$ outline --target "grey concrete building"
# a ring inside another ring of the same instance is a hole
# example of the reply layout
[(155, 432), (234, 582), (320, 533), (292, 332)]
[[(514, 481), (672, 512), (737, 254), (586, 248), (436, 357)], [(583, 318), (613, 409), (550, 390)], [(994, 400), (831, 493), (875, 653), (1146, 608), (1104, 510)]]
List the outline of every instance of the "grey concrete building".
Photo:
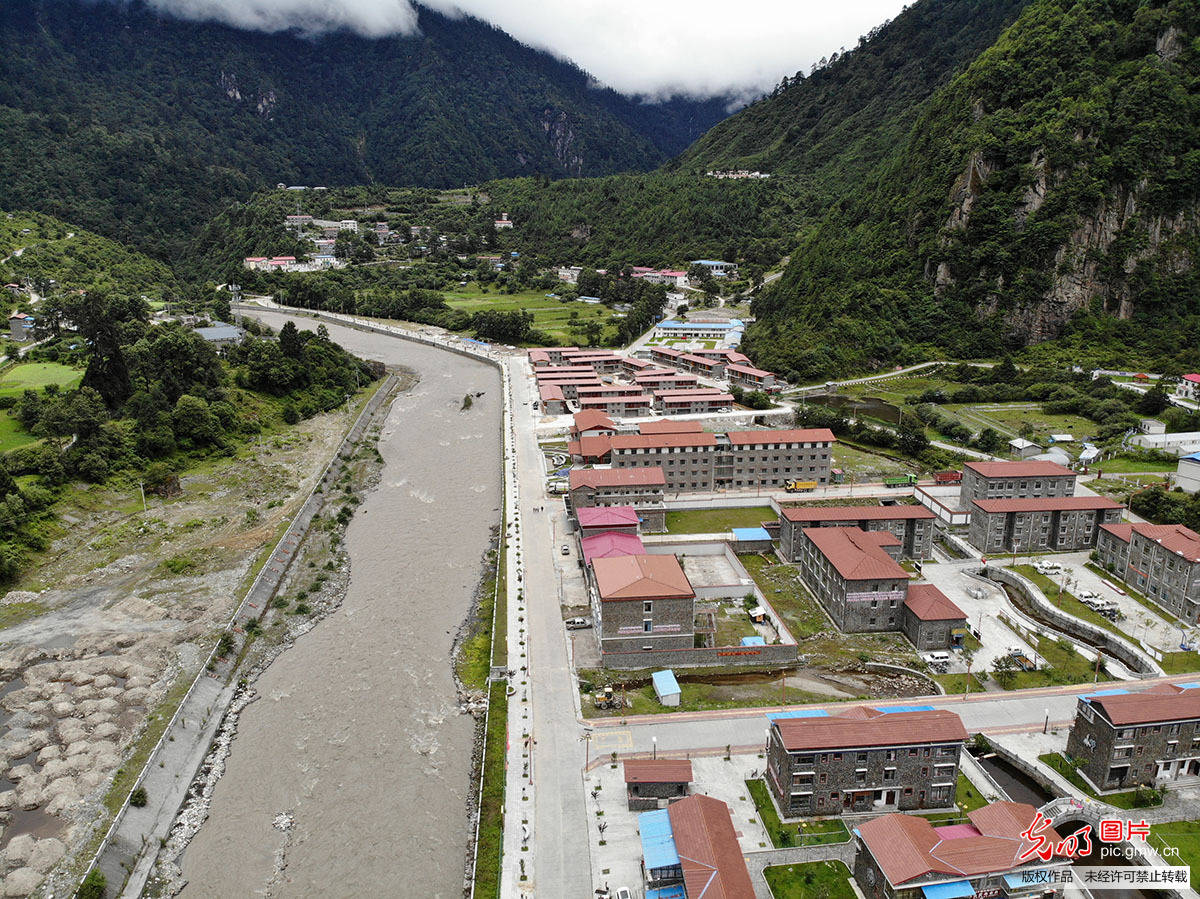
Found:
[(889, 531), (866, 532), (856, 527), (803, 529), (799, 562), (802, 577), (839, 629), (849, 633), (895, 631), (901, 629), (901, 611), (908, 585), (908, 574), (895, 559), (900, 541)]
[(820, 527), (856, 527), (865, 531), (889, 531), (900, 540), (900, 557), (921, 560), (931, 558), (936, 514), (923, 505), (877, 506), (832, 507), (810, 506), (786, 507), (780, 510), (780, 550), (786, 560), (794, 562), (799, 558), (801, 546), (800, 536), (802, 529)]
[(1099, 790), (1119, 790), (1188, 778), (1200, 778), (1200, 688), (1163, 684), (1138, 692), (1112, 689), (1079, 698), (1074, 722), (1067, 742), (1067, 752), (1087, 779)]
[(901, 621), (901, 631), (917, 650), (922, 652), (947, 649), (962, 644), (968, 631), (968, 624), (965, 613), (932, 583), (909, 584), (902, 608)]
[(661, 468), (654, 465), (621, 469), (592, 468), (572, 469), (568, 477), (569, 492), (573, 509), (595, 506), (633, 506), (642, 520), (642, 530), (649, 532), (665, 530), (664, 490), (666, 482)]
[(887, 711), (860, 706), (837, 715), (773, 719), (769, 730), (766, 773), (768, 785), (783, 816), (819, 816), (887, 809), (907, 810), (950, 807), (955, 801), (959, 759), (967, 733), (958, 715), (948, 710)]
[(1014, 462), (969, 462), (964, 466), (960, 497), (962, 509), (970, 510), (972, 501), (985, 499), (1056, 497), (1072, 496), (1075, 491), (1076, 473), (1054, 462), (1029, 460)]
[(990, 499), (972, 500), (968, 541), (984, 553), (1070, 551), (1086, 549), (1096, 545), (1101, 525), (1119, 523), (1123, 506), (1102, 496), (1063, 496), (1057, 497)]
[(1200, 623), (1200, 534), (1181, 525), (1155, 525), (1147, 523), (1102, 524), (1097, 542), (1097, 553), (1103, 566), (1140, 592), (1185, 622), (1192, 624)]

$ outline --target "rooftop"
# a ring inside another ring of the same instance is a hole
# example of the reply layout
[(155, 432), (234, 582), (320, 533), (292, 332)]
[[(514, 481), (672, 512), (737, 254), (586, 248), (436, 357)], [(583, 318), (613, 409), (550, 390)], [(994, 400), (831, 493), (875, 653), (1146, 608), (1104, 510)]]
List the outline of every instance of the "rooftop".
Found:
[(727, 373), (732, 373), (750, 376), (761, 377), (772, 376), (772, 372), (755, 368), (751, 366), (734, 363), (727, 366)]
[(834, 715), (821, 717), (781, 718), (772, 721), (787, 751), (799, 751), (916, 745), (965, 741), (967, 733), (958, 715), (952, 711), (941, 709), (885, 713), (875, 709), (859, 707)]
[(1075, 496), (1066, 497), (1013, 498), (1009, 499), (980, 499), (972, 502), (988, 514), (1017, 512), (1058, 511), (1114, 510), (1125, 508), (1118, 503), (1103, 496)]
[(645, 434), (622, 434), (608, 438), (613, 450), (678, 447), (695, 447), (716, 446), (717, 440), (714, 433), (701, 431), (697, 432)]
[(642, 466), (620, 469), (603, 468), (583, 469), (572, 469), (569, 473), (569, 486), (571, 490), (581, 487), (655, 486), (665, 486), (665, 477), (660, 466)]
[(580, 528), (587, 529), (622, 527), (636, 527), (639, 523), (639, 517), (637, 511), (631, 506), (622, 505), (603, 507), (581, 507), (576, 510), (576, 514)]
[(728, 432), (727, 437), (731, 444), (738, 445), (769, 443), (787, 443), (834, 442), (836, 438), (831, 430), (824, 428), (814, 429), (766, 429)]
[(985, 478), (1018, 477), (1051, 477), (1074, 476), (1075, 472), (1054, 462), (1030, 460), (1009, 462), (1000, 461), (990, 462), (975, 461), (966, 463), (965, 468), (970, 469)]
[(1140, 522), (1129, 524), (1103, 525), (1101, 527), (1123, 541), (1130, 542), (1133, 532), (1159, 544), (1169, 551), (1173, 552), (1190, 562), (1200, 562), (1200, 534), (1182, 525), (1177, 524), (1161, 525)]
[(856, 581), (886, 579), (907, 580), (908, 573), (881, 548), (880, 538), (886, 535), (895, 542), (896, 538), (888, 532), (866, 532), (856, 527), (833, 527), (829, 528), (805, 528), (802, 533), (833, 566), (844, 579)]
[(667, 810), (683, 874), (686, 896), (707, 899), (754, 899), (755, 894), (728, 807), (723, 802), (706, 795), (693, 795), (671, 804)]
[(923, 621), (966, 620), (966, 614), (935, 585), (927, 583), (909, 585), (904, 604), (919, 619)]
[(1105, 716), (1116, 726), (1121, 726), (1196, 719), (1200, 718), (1200, 689), (1186, 689), (1171, 693), (1149, 690), (1111, 695), (1094, 695), (1083, 700), (1102, 709)]
[(685, 573), (674, 555), (629, 555), (609, 558), (598, 558), (591, 562), (601, 599), (605, 601), (682, 598), (692, 598), (695, 594)]
[(655, 760), (624, 760), (624, 777), (626, 783), (689, 783), (693, 780), (692, 766), (689, 760), (659, 759)]
[(618, 558), (628, 556), (639, 556), (645, 554), (645, 549), (640, 538), (635, 534), (613, 531), (605, 531), (581, 538), (581, 543), (585, 564), (597, 559)]
[(685, 420), (664, 419), (659, 421), (645, 422), (638, 425), (639, 434), (646, 435), (676, 434), (687, 433), (698, 433), (704, 431), (701, 423), (697, 421)]
[(934, 519), (936, 514), (922, 504), (903, 504), (891, 506), (850, 506), (828, 507), (810, 506), (786, 507), (781, 510), (781, 517), (793, 522), (848, 521), (869, 521), (915, 519)]
[(574, 414), (573, 424), (574, 430), (578, 432), (599, 428), (615, 431), (615, 424), (606, 414), (598, 410), (585, 410)]

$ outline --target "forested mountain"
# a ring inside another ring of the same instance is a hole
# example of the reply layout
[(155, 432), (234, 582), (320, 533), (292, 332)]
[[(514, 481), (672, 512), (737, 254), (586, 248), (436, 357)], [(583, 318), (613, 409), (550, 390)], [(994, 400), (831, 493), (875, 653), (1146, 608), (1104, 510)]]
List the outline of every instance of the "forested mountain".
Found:
[(450, 19), (421, 8), (417, 36), (370, 40), (343, 33), (310, 39), (290, 34), (271, 35), (159, 16), (138, 0), (127, 3), (75, 0), (5, 0), (0, 16), (0, 208), (36, 208), (167, 258), (224, 204), (274, 182), (329, 185), (373, 182), (447, 187), (514, 175), (593, 175), (652, 168), (679, 151), (724, 114), (724, 99), (646, 104), (591, 85), (588, 74), (545, 53), (524, 47), (503, 32), (472, 18)]
[(713, 127), (667, 168), (701, 172), (713, 169), (745, 169), (806, 178), (821, 195), (835, 197), (894, 149), (908, 132), (922, 103), (994, 42), (1030, 0), (924, 0), (906, 8), (895, 19), (864, 36), (852, 52), (834, 53), (831, 61), (807, 75), (802, 72), (783, 80), (774, 92)]
[(962, 74), (929, 98), (908, 134), (870, 176), (804, 230), (786, 273), (754, 305), (760, 321), (747, 332), (748, 348), (758, 364), (807, 377), (915, 358), (929, 350), (967, 356), (993, 354), (1064, 334), (1076, 360), (1103, 356), (1163, 370), (1200, 364), (1200, 46), (1200, 7), (1192, 0), (1032, 0), (1014, 24)]

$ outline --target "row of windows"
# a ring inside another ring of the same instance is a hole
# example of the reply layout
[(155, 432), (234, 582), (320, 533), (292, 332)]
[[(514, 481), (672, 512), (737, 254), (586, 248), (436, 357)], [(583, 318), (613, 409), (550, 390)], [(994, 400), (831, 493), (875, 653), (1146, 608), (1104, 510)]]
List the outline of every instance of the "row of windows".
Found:
[(930, 746), (860, 751), (854, 752), (796, 753), (790, 754), (794, 765), (807, 765), (816, 763), (818, 759), (823, 765), (833, 761), (841, 761), (849, 755), (854, 755), (855, 763), (864, 763), (873, 758), (878, 761), (882, 753), (886, 761), (894, 761), (901, 755), (915, 758), (948, 757), (954, 756), (958, 751), (956, 745), (944, 745), (935, 747)]

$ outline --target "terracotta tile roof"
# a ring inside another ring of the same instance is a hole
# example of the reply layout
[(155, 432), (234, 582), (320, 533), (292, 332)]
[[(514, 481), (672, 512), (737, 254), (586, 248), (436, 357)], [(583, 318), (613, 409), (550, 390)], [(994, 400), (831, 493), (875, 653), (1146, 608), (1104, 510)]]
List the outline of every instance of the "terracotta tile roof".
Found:
[(675, 843), (682, 867), (686, 895), (698, 899), (754, 899), (755, 893), (727, 806), (721, 801), (705, 795), (693, 795), (670, 805), (668, 811)]
[(606, 507), (582, 507), (576, 510), (576, 514), (580, 528), (585, 529), (625, 527), (637, 527), (639, 523), (639, 517), (636, 510), (631, 506), (610, 506)]
[(833, 566), (845, 580), (907, 579), (908, 573), (881, 548), (880, 539), (885, 535), (895, 537), (888, 532), (866, 532), (856, 527), (831, 527), (827, 528), (806, 528), (801, 532)]
[(642, 388), (636, 385), (624, 385), (602, 384), (598, 386), (592, 385), (580, 386), (577, 392), (581, 395), (589, 394), (596, 395), (629, 396), (639, 396), (643, 394)]
[(885, 746), (901, 746), (966, 741), (967, 733), (958, 714), (944, 709), (922, 711), (894, 712), (864, 719), (855, 714), (793, 719), (776, 719), (772, 724), (778, 731), (784, 747), (789, 751), (821, 751), (831, 749), (851, 749)]
[(974, 471), (985, 478), (1020, 477), (1049, 477), (1072, 476), (1076, 473), (1056, 463), (1048, 461), (1018, 461), (1008, 462), (1004, 461), (986, 462), (979, 461), (966, 463), (965, 467)]
[(602, 434), (581, 437), (579, 441), (568, 443), (568, 452), (574, 455), (578, 455), (586, 462), (607, 462), (611, 451), (611, 436)]
[(904, 504), (891, 506), (856, 506), (822, 507), (816, 506), (786, 507), (781, 510), (781, 517), (793, 522), (848, 521), (872, 521), (922, 519), (935, 519), (936, 514), (921, 504)]
[(673, 358), (677, 358), (686, 355), (683, 351), (668, 347), (651, 347), (651, 355), (664, 355)]
[(764, 377), (773, 375), (773, 372), (768, 371), (755, 368), (751, 366), (733, 363), (727, 366), (727, 373), (734, 373), (749, 376)]
[(601, 407), (606, 407), (611, 404), (620, 404), (626, 406), (644, 406), (649, 407), (652, 401), (648, 395), (640, 394), (635, 396), (584, 396), (579, 399), (580, 406)]
[(692, 766), (690, 760), (658, 759), (656, 760), (628, 760), (624, 762), (624, 775), (625, 783), (690, 783), (693, 778)]
[(654, 391), (654, 396), (658, 398), (676, 398), (699, 397), (713, 395), (724, 395), (724, 391), (716, 388), (697, 386), (690, 387), (677, 387)]
[(1120, 726), (1195, 719), (1200, 718), (1200, 687), (1173, 694), (1151, 693), (1147, 691), (1106, 696), (1095, 696), (1088, 700), (1092, 705), (1100, 707), (1107, 718), (1116, 726)]
[(613, 531), (603, 531), (582, 538), (581, 545), (585, 563), (589, 563), (595, 559), (617, 558), (625, 556), (639, 556), (645, 554), (645, 548), (640, 538), (635, 534)]
[(643, 371), (634, 377), (635, 382), (640, 382), (646, 379), (678, 379), (690, 381), (698, 381), (697, 376), (678, 372), (673, 369), (654, 368), (649, 370)]
[(666, 419), (658, 421), (645, 422), (638, 425), (639, 433), (645, 435), (691, 433), (698, 433), (704, 430), (699, 421), (684, 421)]
[(1058, 497), (983, 499), (973, 500), (974, 504), (987, 514), (1018, 512), (1057, 511), (1114, 510), (1125, 508), (1120, 504), (1103, 496), (1075, 496), (1071, 497)]
[(694, 591), (676, 557), (661, 554), (657, 555), (632, 555), (610, 558), (597, 558), (591, 563), (602, 601), (683, 598), (694, 597)]
[[(1028, 844), (1020, 835), (1035, 818), (1036, 811), (1031, 805), (1001, 801), (968, 813), (972, 826), (934, 828), (926, 818), (901, 814), (889, 814), (860, 825), (856, 831), (890, 883), (895, 886), (932, 875), (971, 877), (1043, 865), (1036, 857), (1032, 863), (1020, 861), (1020, 855)], [(1045, 836), (1057, 842), (1062, 838), (1052, 829), (1048, 829)]]
[(836, 439), (831, 430), (823, 428), (807, 429), (732, 431), (726, 434), (731, 444), (791, 443), (834, 442)]
[(615, 425), (607, 415), (597, 410), (586, 410), (575, 414), (573, 421), (573, 429), (577, 432), (598, 428), (603, 428), (615, 431)]
[(665, 486), (665, 476), (660, 466), (643, 466), (620, 469), (595, 468), (591, 469), (572, 469), (569, 473), (569, 489), (573, 490), (582, 487), (652, 486)]
[(538, 387), (540, 400), (545, 401), (549, 401), (556, 400), (560, 401), (564, 399), (562, 387), (555, 384), (543, 384)]
[(966, 614), (935, 585), (926, 583), (909, 585), (904, 605), (919, 619), (923, 621), (966, 620)]
[(664, 433), (646, 435), (640, 434), (621, 434), (610, 438), (613, 450), (679, 447), (715, 447), (717, 442), (715, 433), (702, 432)]
[(1100, 528), (1112, 534), (1118, 539), (1126, 543), (1130, 542), (1133, 529), (1132, 523), (1123, 522), (1125, 523), (1102, 524)]
[(685, 362), (699, 365), (706, 368), (712, 368), (725, 363), (721, 360), (707, 358), (693, 354), (686, 354), (678, 358), (680, 362)]
[(1158, 543), (1168, 550), (1182, 556), (1189, 562), (1200, 562), (1200, 534), (1182, 525), (1156, 525), (1145, 523), (1137, 523), (1132, 526), (1134, 532)]

